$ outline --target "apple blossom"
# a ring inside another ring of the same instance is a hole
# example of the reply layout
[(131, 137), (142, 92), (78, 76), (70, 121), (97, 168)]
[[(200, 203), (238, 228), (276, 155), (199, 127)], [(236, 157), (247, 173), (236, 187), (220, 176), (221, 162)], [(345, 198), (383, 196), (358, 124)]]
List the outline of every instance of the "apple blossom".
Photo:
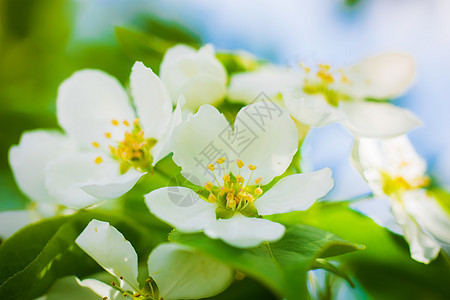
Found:
[(114, 282), (110, 285), (95, 279), (86, 279), (79, 281), (80, 285), (89, 288), (104, 299), (124, 299), (124, 296), (134, 299), (146, 300), (173, 299), (196, 299), (210, 297), (222, 292), (230, 285), (234, 278), (234, 271), (227, 266), (209, 257), (196, 253), (192, 249), (185, 246), (169, 243), (160, 244), (152, 251), (148, 259), (148, 273), (149, 277), (141, 286), (138, 281), (138, 257), (133, 247), (118, 230), (106, 222), (92, 220), (76, 240), (77, 244), (102, 267), (116, 278), (118, 283)]
[(163, 83), (152, 71), (140, 62), (136, 62), (132, 69), (130, 80), (131, 93), (133, 97), (136, 114), (125, 90), (115, 78), (99, 70), (86, 70), (78, 71), (61, 84), (58, 92), (57, 105), (58, 121), (68, 136), (78, 143), (80, 151), (68, 154), (53, 161), (47, 166), (45, 175), (46, 185), (51, 195), (60, 199), (61, 203), (74, 208), (82, 208), (96, 203), (101, 200), (116, 198), (131, 189), (141, 176), (150, 171), (156, 163), (170, 152), (169, 143), (172, 131), (182, 120), (181, 107), (184, 99), (180, 95), (177, 108), (172, 111), (172, 102)]
[(450, 227), (450, 214), (440, 205), (431, 191), (427, 190), (430, 180), (425, 174), (426, 168), (426, 163), (416, 152), (406, 136), (401, 136), (390, 139), (376, 139), (362, 138), (356, 141), (353, 150), (353, 163), (368, 182), (376, 197), (381, 198), (389, 197), (392, 214), (400, 226), (409, 245), (412, 258), (423, 263), (428, 263), (439, 254), (440, 244), (450, 244), (450, 235), (448, 231)]
[[(265, 241), (276, 241), (283, 236), (285, 229), (283, 225), (262, 218), (262, 216), (299, 210), (305, 210), (313, 204), (315, 200), (325, 195), (333, 186), (331, 171), (327, 168), (311, 173), (289, 175), (280, 180), (268, 191), (264, 186), (286, 171), (297, 149), (297, 136), (295, 124), (286, 111), (273, 103), (259, 102), (242, 108), (237, 115), (233, 128), (216, 108), (208, 105), (202, 106), (196, 114), (177, 128), (172, 139), (173, 159), (182, 169), (183, 176), (199, 187), (194, 190), (182, 187), (166, 187), (153, 191), (145, 196), (146, 202), (151, 212), (177, 229), (183, 232), (195, 232), (203, 230), (206, 235), (215, 239), (219, 238), (231, 245), (243, 248), (256, 246)], [(184, 202), (178, 199), (189, 199)]]
[(356, 136), (369, 137), (390, 137), (403, 134), (421, 125), (421, 121), (409, 111), (389, 103), (383, 100), (395, 98), (403, 94), (410, 86), (414, 78), (414, 61), (410, 56), (398, 53), (386, 53), (368, 58), (355, 65), (345, 69), (333, 70), (329, 65), (321, 64), (315, 72), (310, 68), (303, 65), (304, 80), (301, 86), (284, 90), (282, 94), (285, 105), (292, 116), (299, 122), (309, 126), (318, 127), (339, 121)]
[(61, 133), (55, 130), (33, 130), (22, 134), (18, 145), (15, 145), (10, 148), (8, 157), (13, 175), (18, 186), (31, 202), (26, 209), (0, 212), (0, 237), (4, 238), (8, 237), (27, 224), (34, 222), (46, 217), (50, 217), (59, 214), (72, 212), (61, 204), (58, 198), (50, 195), (45, 185), (45, 172), (47, 167), (52, 161), (69, 153), (73, 153), (77, 151), (77, 147), (75, 142)]
[(181, 95), (185, 96), (186, 102), (185, 107), (194, 111), (203, 104), (215, 104), (221, 101), (225, 95), (226, 89), (227, 74), (225, 68), (215, 56), (214, 47), (210, 44), (205, 45), (197, 51), (193, 48), (187, 45), (179, 44), (167, 50), (162, 61), (160, 69), (160, 75), (161, 79), (165, 84), (169, 93), (174, 101)]

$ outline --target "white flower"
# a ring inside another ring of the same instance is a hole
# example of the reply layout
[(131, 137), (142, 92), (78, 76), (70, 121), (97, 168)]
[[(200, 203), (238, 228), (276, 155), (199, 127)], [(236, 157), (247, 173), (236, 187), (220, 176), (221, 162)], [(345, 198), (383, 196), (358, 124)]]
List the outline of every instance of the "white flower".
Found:
[(227, 76), (225, 68), (215, 56), (213, 45), (208, 44), (202, 47), (197, 51), (193, 48), (186, 45), (179, 44), (167, 50), (160, 67), (160, 75), (161, 79), (165, 84), (173, 100), (176, 100), (182, 94), (186, 100), (186, 107), (194, 111), (203, 104), (215, 104), (221, 101), (225, 95)]
[(368, 182), (376, 197), (389, 197), (391, 205), (391, 210), (405, 237), (409, 244), (412, 258), (423, 263), (428, 263), (438, 255), (441, 243), (450, 244), (450, 234), (448, 230), (450, 226), (450, 215), (439, 204), (433, 194), (426, 189), (429, 184), (429, 178), (425, 175), (426, 163), (416, 152), (406, 136), (400, 136), (392, 139), (375, 139), (363, 138), (355, 142), (353, 153), (353, 162), (357, 168)]
[(0, 213), (0, 236), (4, 238), (8, 237), (24, 226), (41, 218), (54, 216), (58, 213), (68, 213), (69, 211), (65, 209), (58, 203), (58, 199), (50, 195), (45, 185), (45, 172), (48, 164), (54, 160), (67, 154), (76, 152), (77, 148), (75, 142), (59, 132), (54, 130), (34, 130), (22, 134), (19, 144), (11, 147), (9, 151), (9, 161), (13, 175), (17, 184), (23, 193), (28, 197), (31, 202), (28, 208), (24, 210), (6, 211)]
[(59, 123), (69, 137), (77, 141), (81, 150), (61, 157), (48, 164), (45, 175), (46, 185), (51, 195), (59, 199), (59, 202), (69, 207), (78, 208), (86, 207), (102, 200), (115, 198), (120, 196), (132, 188), (136, 182), (162, 158), (170, 152), (169, 143), (172, 131), (181, 121), (182, 96), (175, 111), (172, 110), (172, 102), (164, 85), (154, 73), (140, 62), (136, 62), (131, 73), (130, 83), (136, 114), (125, 90), (116, 79), (107, 74), (97, 70), (84, 70), (77, 72), (60, 85), (57, 101), (57, 114)]
[(263, 93), (272, 99), (275, 99), (279, 97), (284, 89), (300, 85), (302, 82), (302, 76), (300, 73), (288, 68), (279, 67), (274, 65), (266, 65), (268, 66), (263, 66), (253, 71), (237, 73), (231, 77), (228, 92), (227, 99), (232, 102), (252, 103), (260, 93)]
[(148, 258), (148, 271), (149, 279), (144, 283), (140, 285), (138, 281), (138, 257), (133, 247), (118, 230), (106, 223), (96, 220), (92, 220), (76, 240), (77, 244), (103, 268), (118, 279), (118, 284), (110, 285), (96, 279), (87, 279), (80, 281), (80, 285), (87, 287), (102, 297), (109, 299), (124, 299), (124, 293), (137, 299), (199, 299), (213, 296), (225, 290), (231, 283), (234, 277), (234, 272), (226, 265), (206, 256), (193, 252), (191, 248), (169, 243), (161, 244), (154, 249)]
[(244, 248), (256, 246), (265, 241), (275, 241), (283, 236), (285, 229), (282, 225), (262, 218), (261, 216), (307, 209), (319, 198), (325, 195), (333, 186), (331, 171), (327, 168), (311, 173), (290, 175), (281, 179), (269, 190), (264, 192), (262, 185), (268, 184), (276, 176), (283, 174), (289, 165), (297, 149), (297, 136), (295, 124), (285, 111), (272, 103), (259, 102), (242, 108), (237, 115), (233, 129), (222, 114), (214, 107), (207, 105), (202, 106), (196, 114), (177, 128), (172, 138), (173, 159), (182, 169), (183, 176), (199, 187), (194, 190), (182, 187), (166, 187), (153, 191), (145, 196), (150, 211), (182, 232), (194, 232), (203, 230), (206, 235), (214, 239), (219, 238), (231, 245)]
[(368, 58), (349, 68), (336, 71), (332, 70), (329, 65), (320, 65), (316, 73), (307, 67), (303, 67), (305, 76), (303, 84), (299, 87), (285, 90), (282, 94), (285, 105), (292, 116), (301, 123), (315, 127), (322, 126), (339, 121), (356, 136), (369, 137), (389, 137), (401, 135), (421, 125), (421, 121), (409, 111), (381, 100), (391, 99), (400, 96), (408, 89), (414, 78), (414, 61), (410, 56), (398, 53), (387, 53)]

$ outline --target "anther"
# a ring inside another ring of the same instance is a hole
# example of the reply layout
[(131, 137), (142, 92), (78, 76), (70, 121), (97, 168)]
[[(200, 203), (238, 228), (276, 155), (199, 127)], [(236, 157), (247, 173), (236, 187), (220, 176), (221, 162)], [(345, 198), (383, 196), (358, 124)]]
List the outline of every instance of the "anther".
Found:
[(119, 125), (119, 121), (114, 119), (113, 121), (112, 119), (112, 123), (114, 126), (118, 126)]
[(211, 191), (213, 188), (213, 184), (211, 182), (207, 182), (204, 186), (206, 187), (204, 188), (208, 191)]
[(259, 184), (262, 180), (262, 177), (258, 177), (255, 181), (255, 184)]
[(259, 187), (255, 189), (254, 192), (255, 194), (259, 196), (260, 195), (263, 193), (263, 190)]
[(250, 165), (252, 164), (248, 165), (248, 168), (252, 171), (254, 171), (257, 167), (254, 165)]
[(236, 159), (236, 163), (238, 167), (238, 168), (242, 168), (244, 166), (244, 162), (243, 164), (242, 160), (238, 159), (237, 161)]
[(212, 203), (213, 203), (217, 200), (216, 196), (212, 195), (214, 194), (209, 194), (208, 199), (209, 202)]
[(136, 118), (133, 122), (134, 125), (138, 125), (139, 121), (139, 118)]
[(98, 142), (93, 141), (92, 144), (93, 146), (97, 148), (101, 146), (100, 145)]
[(111, 139), (111, 133), (107, 132), (105, 133), (105, 137), (109, 139), (110, 137)]
[(211, 170), (209, 171), (214, 171), (215, 169), (214, 165), (212, 164), (208, 164), (207, 169)]
[(126, 119), (125, 121), (124, 119), (123, 124), (128, 127), (130, 125), (128, 121)]
[(123, 280), (123, 276), (118, 277), (122, 280)]
[(236, 181), (240, 183), (243, 182), (244, 182), (245, 179), (240, 175), (237, 175), (236, 177)]
[(228, 193), (226, 198), (228, 202), (229, 201), (233, 201), (234, 199), (234, 194), (232, 193)]
[(225, 161), (225, 157), (223, 157), (218, 159), (215, 161), (219, 164), (223, 164)]
[(223, 181), (226, 182), (230, 182), (231, 179), (229, 174), (225, 174), (223, 177)]
[(95, 161), (96, 164), (99, 164), (103, 162), (103, 161), (102, 157), (98, 156), (99, 157), (96, 157), (94, 161)]

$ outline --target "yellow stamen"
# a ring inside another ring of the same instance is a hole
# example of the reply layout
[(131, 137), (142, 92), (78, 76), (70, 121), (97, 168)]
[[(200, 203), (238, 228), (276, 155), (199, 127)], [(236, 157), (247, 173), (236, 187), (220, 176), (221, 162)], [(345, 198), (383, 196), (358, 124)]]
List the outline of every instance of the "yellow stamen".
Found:
[(259, 196), (260, 195), (263, 193), (263, 190), (259, 187), (255, 189), (254, 193)]
[(111, 133), (107, 132), (105, 133), (105, 137), (109, 139), (110, 137), (111, 139)]
[(244, 199), (251, 203), (254, 201), (254, 198), (251, 194), (247, 193), (246, 194), (244, 197)]
[(236, 163), (238, 167), (238, 168), (242, 168), (244, 165), (243, 161), (239, 159), (236, 161)]
[(223, 177), (223, 181), (226, 182), (230, 182), (231, 179), (229, 174), (225, 174)]
[(262, 177), (258, 177), (255, 181), (255, 184), (259, 184), (262, 180)]
[(248, 168), (252, 171), (254, 171), (257, 167), (254, 165), (250, 165), (252, 164), (248, 165)]
[(330, 66), (325, 64), (319, 64), (319, 71), (317, 72), (317, 76), (321, 78), (324, 81), (328, 83), (332, 83), (334, 82), (334, 78), (333, 77), (329, 71), (330, 70)]
[(227, 201), (231, 201), (234, 200), (234, 194), (230, 192), (229, 192), (226, 197)]
[(216, 196), (212, 195), (214, 194), (209, 194), (208, 199), (209, 202), (212, 203), (213, 203), (217, 200)]
[(128, 127), (130, 125), (128, 121), (126, 119), (125, 121), (124, 119), (123, 124)]
[(225, 161), (225, 157), (223, 157), (218, 159), (215, 161), (219, 164), (223, 164)]
[(114, 119), (113, 121), (112, 119), (112, 125), (117, 126), (119, 125), (119, 121)]
[(208, 191), (211, 191), (213, 188), (213, 184), (211, 182), (207, 182), (205, 185), (205, 189)]
[(94, 161), (95, 161), (96, 164), (99, 164), (103, 162), (103, 161), (102, 157), (98, 156), (99, 157), (96, 157)]
[(236, 178), (237, 182), (241, 183), (244, 182), (244, 178), (240, 175), (237, 175)]
[(207, 167), (207, 169), (211, 170), (209, 171), (214, 171), (215, 169), (215, 168), (213, 164), (209, 164)]
[(133, 122), (134, 125), (137, 125), (139, 122), (139, 118), (136, 118)]
[(101, 146), (100, 145), (99, 143), (94, 141), (93, 143), (92, 141), (92, 145), (97, 148)]

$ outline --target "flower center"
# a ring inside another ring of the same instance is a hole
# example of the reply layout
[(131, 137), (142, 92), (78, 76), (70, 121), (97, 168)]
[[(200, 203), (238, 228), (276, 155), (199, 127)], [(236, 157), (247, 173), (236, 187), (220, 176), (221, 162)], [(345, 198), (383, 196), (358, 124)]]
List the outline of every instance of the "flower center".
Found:
[(406, 191), (415, 189), (428, 187), (430, 183), (430, 179), (426, 176), (419, 176), (411, 180), (408, 180), (403, 177), (394, 177), (384, 172), (381, 172), (383, 188), (383, 192), (387, 195), (391, 195), (402, 191)]
[[(308, 94), (322, 94), (330, 105), (337, 107), (340, 100), (350, 100), (349, 96), (341, 92), (337, 91), (333, 85), (337, 81), (343, 84), (351, 85), (352, 83), (345, 74), (343, 70), (339, 70), (338, 74), (332, 74), (330, 65), (324, 64), (319, 64), (317, 72), (312, 76), (307, 77), (304, 81), (303, 91)], [(310, 68), (302, 64), (299, 64), (308, 75), (311, 71)]]
[[(217, 185), (215, 185), (211, 182), (206, 182), (204, 191), (201, 192), (201, 196), (206, 197), (208, 202), (217, 203), (216, 215), (217, 219), (224, 219), (231, 218), (237, 210), (242, 214), (248, 217), (258, 217), (259, 215), (253, 204), (255, 200), (261, 196), (263, 191), (259, 184), (263, 178), (260, 177), (254, 180), (254, 185), (251, 181), (253, 172), (257, 167), (253, 165), (248, 165), (248, 168), (252, 171), (247, 181), (241, 174), (241, 170), (244, 166), (244, 164), (239, 158), (236, 162), (240, 172), (235, 176), (231, 171), (223, 176), (223, 185), (221, 185), (214, 172), (215, 168), (214, 164), (209, 164), (207, 167), (212, 173), (215, 179)], [(225, 156), (216, 160), (217, 165), (223, 164), (225, 161)]]
[[(126, 131), (125, 130), (124, 139), (115, 143), (115, 145), (109, 145), (111, 156), (120, 163), (120, 169), (121, 175), (125, 173), (132, 167), (141, 172), (146, 172), (151, 171), (153, 159), (151, 152), (152, 147), (157, 143), (156, 139), (144, 137), (144, 132), (139, 123), (139, 119), (136, 119), (131, 126), (128, 121), (124, 120), (121, 124), (131, 129)], [(116, 120), (112, 120), (112, 126), (121, 126), (120, 122)], [(95, 163), (99, 164), (103, 161), (100, 156), (95, 159)], [(104, 134), (109, 140), (111, 137), (111, 133), (108, 132)], [(93, 142), (93, 147), (97, 147), (101, 146), (97, 142)]]

